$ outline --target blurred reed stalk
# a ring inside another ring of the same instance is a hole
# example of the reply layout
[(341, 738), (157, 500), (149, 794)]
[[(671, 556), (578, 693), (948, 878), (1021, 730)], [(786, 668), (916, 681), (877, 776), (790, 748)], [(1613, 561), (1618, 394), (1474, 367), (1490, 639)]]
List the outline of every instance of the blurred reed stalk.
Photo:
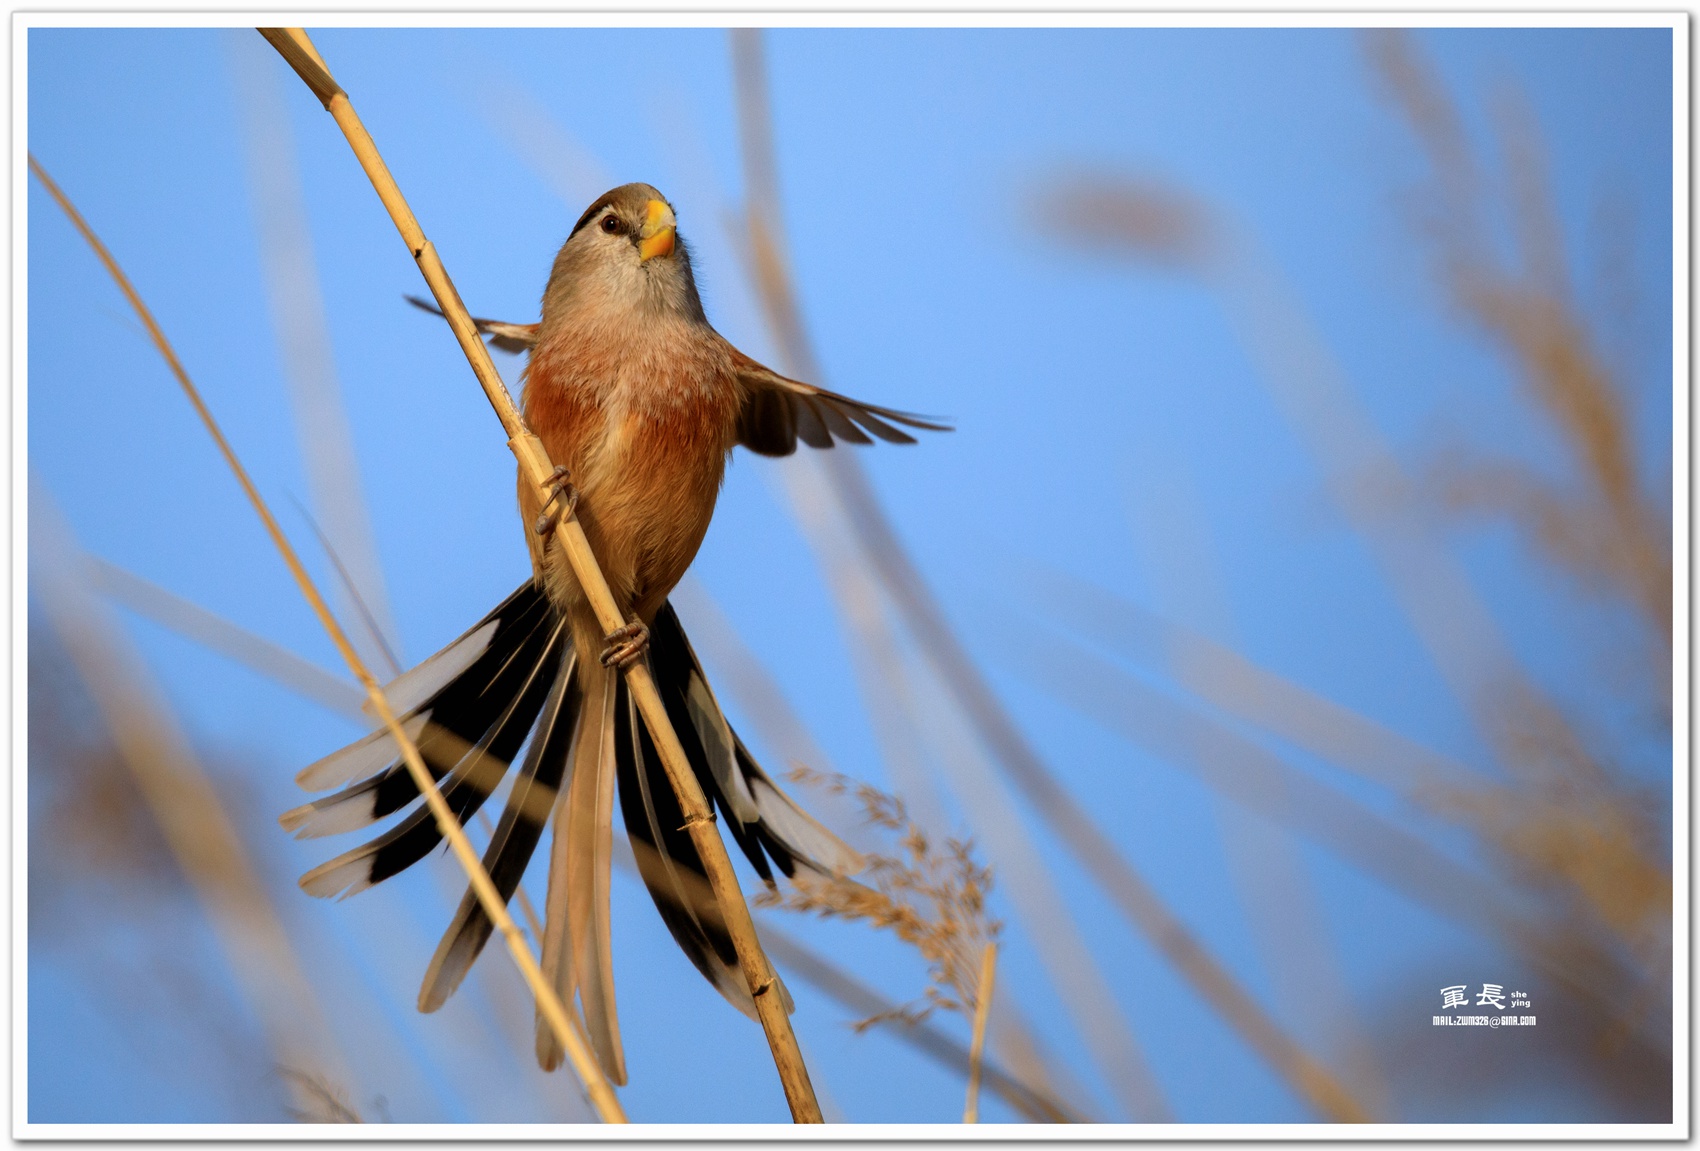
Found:
[(1392, 789), (1422, 808), (1437, 808), (1449, 792), (1480, 785), (1478, 770), (1450, 756), (1442, 754), (1249, 659), (1234, 649), (1111, 592), (1052, 567), (1034, 564), (1028, 567), (1027, 579), (1053, 623), (1084, 633), (1080, 619), (1091, 619), (1090, 638), (1137, 662), (1163, 669), (1178, 685), (1215, 709), (1304, 749), (1368, 781)]
[(1500, 762), (1528, 784), (1550, 779), (1564, 761), (1582, 765), (1589, 759), (1572, 725), (1527, 675), (1471, 581), (1420, 513), (1421, 490), (1368, 415), (1342, 369), (1265, 253), (1194, 197), (1153, 182), (1099, 177), (1064, 182), (1045, 190), (1046, 203), (1066, 206), (1054, 219), (1066, 222), (1079, 211), (1100, 222), (1091, 242), (1161, 269), (1194, 275), (1221, 295), (1241, 338), (1261, 369), (1258, 377), (1324, 469), (1329, 492), (1354, 529), (1364, 536), (1419, 638)]
[[(139, 653), (129, 643), (124, 628), (90, 587), (89, 564), (51, 499), (32, 480), (30, 497), (33, 591), (89, 693), (180, 869), (203, 906), (241, 991), (253, 1009), (272, 1048), (275, 1065), (326, 1081), (347, 1079), (347, 1067), (279, 915), (231, 817)], [(296, 1078), (285, 1076), (296, 1109), (311, 1110), (316, 1096)]]
[[(722, 839), (643, 660), (625, 668), (626, 682), (650, 732), (721, 907), (795, 1122), (819, 1123), (822, 1117), (788, 1014), (774, 991), (776, 977), (762, 950)], [(505, 430), (522, 470), (547, 502), (555, 472), (540, 441), (527, 430), (436, 252), (418, 224), (344, 91), (338, 86), (302, 29), (260, 30), (320, 100), (342, 130), (424, 276)], [(603, 577), (580, 524), (568, 513), (557, 520), (554, 535), (605, 632), (614, 632), (626, 623)], [(428, 777), (420, 776), (422, 789), (428, 787)]]
[[(1189, 639), (1180, 679), (1199, 694), (1417, 801), (1427, 812), (1470, 831), (1496, 866), (1499, 902), (1530, 901), (1542, 914), (1472, 916), (1486, 933), (1502, 935), (1622, 1028), (1641, 1025), (1639, 1013), (1669, 977), (1670, 879), (1638, 788), (1583, 738), (1565, 711), (1530, 680), (1471, 584), (1422, 515), (1424, 493), (1374, 427), (1341, 369), (1268, 258), (1194, 197), (1154, 182), (1095, 177), (1046, 188), (1047, 221), (1095, 220), (1092, 233), (1069, 236), (1161, 269), (1195, 275), (1221, 295), (1271, 394), (1323, 466), (1330, 491), (1350, 524), (1368, 541), (1412, 626), (1510, 778), (1508, 783), (1426, 750), (1213, 646)], [(1638, 612), (1653, 640), (1652, 709), (1668, 699), (1670, 564), (1658, 504), (1641, 492), (1629, 431), (1627, 392), (1610, 376), (1570, 292), (1536, 132), (1515, 102), (1501, 118), (1522, 270), (1502, 270), (1484, 228), (1490, 208), (1452, 103), (1406, 34), (1378, 31), (1366, 41), (1371, 61), (1422, 144), (1435, 181), (1419, 201), (1421, 228), (1434, 247), (1442, 283), (1458, 309), (1497, 344), (1535, 402), (1545, 408), (1583, 479), (1580, 496), (1513, 463), (1471, 467), (1454, 458), (1426, 479), (1454, 508), (1499, 511), (1586, 588), (1608, 592)], [(1123, 608), (1121, 643), (1146, 652), (1174, 629), (1135, 618)], [(1097, 703), (1107, 721), (1126, 725), (1131, 682)], [(1379, 873), (1383, 881), (1417, 878), (1409, 866)], [(1258, 753), (1247, 747), (1238, 762), (1243, 773)], [(1437, 890), (1435, 906), (1461, 902)]]
[(1623, 983), (1623, 967), (1601, 948), (1564, 938), (1559, 924), (1527, 912), (1514, 890), (1454, 861), (1422, 839), (1245, 736), (1165, 694), (1086, 649), (1048, 635), (1018, 634), (1010, 641), (1019, 659), (1043, 686), (1067, 704), (1160, 759), (1195, 774), (1219, 794), (1309, 838), (1391, 889), (1488, 937), (1504, 940), (1577, 994), (1607, 1002)]
[[(914, 564), (853, 453), (833, 451), (824, 460), (864, 558), (914, 636), (917, 647), (938, 674), (1004, 774), (1151, 943), (1272, 1068), (1325, 1117), (1335, 1121), (1366, 1121), (1371, 1115), (1337, 1078), (1282, 1030), (1170, 910), (1059, 783), (1004, 711)], [(748, 239), (752, 276), (787, 370), (816, 381), (822, 379), (805, 334), (775, 224), (778, 203), (771, 121), (759, 30), (741, 29), (731, 32), (745, 168)]]
[[(1673, 587), (1669, 504), (1644, 489), (1631, 431), (1632, 390), (1609, 370), (1572, 289), (1538, 129), (1516, 89), (1505, 89), (1496, 111), (1500, 150), (1509, 188), (1501, 211), (1514, 222), (1517, 264), (1498, 261), (1486, 231), (1495, 205), (1471, 158), (1457, 110), (1410, 36), (1386, 33), (1366, 37), (1365, 49), (1387, 92), (1422, 146), (1433, 180), (1420, 202), (1418, 225), (1431, 242), (1438, 278), (1455, 308), (1494, 344), (1522, 382), (1525, 396), (1545, 414), (1571, 464), (1572, 483), (1549, 479), (1516, 462), (1452, 458), (1436, 478), (1452, 510), (1500, 515), (1585, 590), (1618, 602), (1639, 618), (1648, 650), (1648, 672), (1631, 702), (1667, 736), (1670, 728)], [(1557, 703), (1515, 689), (1488, 699), (1502, 711), (1511, 752), (1533, 762), (1533, 779), (1518, 798), (1537, 807), (1537, 818), (1520, 817), (1493, 796), (1460, 796), (1459, 813), (1513, 862), (1568, 887), (1596, 921), (1620, 939), (1656, 985), (1669, 979), (1672, 885), (1661, 838), (1617, 762), (1621, 749), (1593, 746), (1576, 733)]]
[(1062, 228), (1061, 238), (1083, 244), (1089, 239), (1072, 221), (1092, 220), (1095, 250), (1116, 253), (1163, 270), (1195, 276), (1220, 295), (1239, 336), (1259, 368), (1258, 379), (1322, 467), (1330, 495), (1355, 530), (1365, 538), (1416, 633), (1489, 744), (1513, 767), (1521, 764), (1498, 712), (1486, 702), (1491, 693), (1514, 688), (1539, 698), (1467, 575), (1416, 512), (1418, 488), (1370, 417), (1339, 364), (1266, 254), (1196, 197), (1153, 181), (1120, 180), (1100, 174), (1057, 182), (1043, 191), (1047, 223)]
[[(1275, 1005), (1307, 1005), (1301, 1012), (1288, 1012), (1285, 1023), (1329, 1057), (1351, 1089), (1376, 1113), (1386, 1113), (1389, 1098), (1350, 995), (1314, 996), (1315, 986), (1349, 986), (1310, 870), (1290, 829), (1217, 795), (1215, 811), (1230, 877), (1268, 976)], [(1219, 636), (1232, 637), (1237, 627), (1201, 492), (1183, 456), (1173, 455), (1168, 441), (1141, 427), (1129, 447), (1141, 471), (1128, 487), (1134, 532), (1147, 574), (1166, 613)], [(1192, 745), (1188, 759), (1206, 759), (1221, 753), (1217, 743)], [(1096, 619), (1069, 601), (1082, 630), (1096, 626)]]
[(1673, 597), (1668, 510), (1643, 490), (1631, 434), (1629, 394), (1607, 367), (1575, 301), (1545, 170), (1540, 135), (1525, 104), (1509, 91), (1498, 108), (1501, 145), (1511, 185), (1510, 205), (1521, 268), (1501, 267), (1483, 231), (1487, 206), (1457, 111), (1409, 36), (1389, 31), (1365, 36), (1367, 53), (1384, 86), (1417, 137), (1436, 180), (1419, 221), (1435, 247), (1439, 278), (1457, 308), (1505, 351), (1532, 399), (1546, 412), (1568, 449), (1585, 489), (1580, 493), (1567, 492), (1523, 469), (1505, 466), (1471, 477), (1447, 494), (1458, 506), (1476, 505), (1506, 515), (1555, 561), (1588, 585), (1608, 587), (1638, 609), (1659, 645), (1654, 682), (1668, 689)]
[(351, 637), (369, 664), (385, 663), (400, 673), (396, 632), (334, 357), (284, 90), (261, 46), (235, 28), (222, 33), (237, 93), (242, 141), (265, 285), (316, 525), (321, 526), (327, 549), (346, 572), (346, 587), (340, 586), (344, 618), (358, 618), (367, 623), (370, 634)]
[(364, 719), (359, 705), (365, 697), (360, 688), (284, 648), (231, 623), (215, 613), (107, 561), (92, 556), (88, 558), (88, 576), (91, 586), (108, 598), (213, 651), (252, 668), (290, 690), (331, 709)]
[(137, 314), (258, 515), (306, 599), (356, 678), (360, 681), (373, 708), (396, 743), (411, 776), (466, 873), (473, 888), (532, 989), (542, 1013), (555, 1031), (604, 1122), (624, 1122), (624, 1115), (597, 1063), (577, 1038), (558, 997), (546, 981), (461, 826), (437, 788), (417, 748), (397, 720), (377, 680), (369, 672), (337, 622), (205, 404), (155, 319), (113, 257), (61, 190), (32, 155), (29, 166), (87, 242)]

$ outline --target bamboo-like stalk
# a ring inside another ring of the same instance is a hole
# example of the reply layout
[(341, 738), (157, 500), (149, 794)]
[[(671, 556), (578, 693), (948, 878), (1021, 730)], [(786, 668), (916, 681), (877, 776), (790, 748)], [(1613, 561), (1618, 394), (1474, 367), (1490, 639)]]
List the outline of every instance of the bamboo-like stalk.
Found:
[(983, 951), (975, 993), (975, 1008), (969, 1058), (970, 1062), (963, 1123), (978, 1124), (979, 1094), (983, 1055), (990, 1005), (994, 991), (996, 961), (998, 944), (989, 941)]
[[(780, 996), (773, 994), (777, 978), (763, 952), (715, 820), (664, 709), (644, 661), (633, 662), (625, 671), (626, 681), (658, 751), (685, 818), (685, 822), (715, 892), (771, 1050), (794, 1121), (816, 1123), (822, 1120), (805, 1064)], [(321, 101), (342, 130), (414, 258), (506, 432), (522, 472), (547, 502), (554, 469), (540, 440), (527, 429), (431, 242), (427, 239), (346, 94), (337, 84), (302, 28), (259, 29)], [(576, 516), (559, 517), (554, 534), (600, 624), (609, 633), (626, 625)]]
[[(288, 119), (283, 80), (274, 73), (266, 46), (251, 42), (231, 28), (228, 44), (244, 107), (249, 176), (273, 316), (296, 414), (296, 436), (307, 471), (316, 514), (313, 526), (341, 580), (345, 597), (368, 628), (367, 657), (382, 659), (396, 676), (404, 670), (395, 652), (399, 649), (368, 504), (363, 489), (348, 416), (336, 372)], [(539, 917), (523, 882), (515, 887), (514, 899), (539, 946), (544, 935)], [(488, 840), (495, 826), (482, 808), (475, 817)]]
[[(1195, 989), (1294, 1090), (1331, 1121), (1364, 1122), (1372, 1117), (1337, 1078), (1285, 1032), (1160, 898), (1109, 837), (1064, 788), (1001, 705), (903, 545), (860, 464), (851, 452), (832, 452), (826, 462), (863, 555), (902, 616), (924, 654), (992, 753), (997, 766), (1136, 928)], [(735, 70), (750, 92), (740, 95), (754, 280), (772, 330), (794, 371), (811, 380), (819, 378), (785, 265), (780, 240), (766, 218), (777, 200), (773, 173), (771, 131), (764, 90), (753, 82), (760, 74), (753, 32), (735, 31)]]
[(560, 1040), (599, 1114), (607, 1122), (625, 1122), (624, 1114), (598, 1063), (573, 1030), (562, 1002), (541, 971), (466, 834), (439, 791), (416, 746), (399, 723), (376, 679), (371, 675), (311, 579), (151, 313), (112, 255), (33, 155), (28, 164), (91, 248), (132, 306), (251, 503), (305, 598), (356, 678), (361, 682), (373, 709), (398, 746), (410, 774), (477, 895), (537, 999), (539, 1008)]

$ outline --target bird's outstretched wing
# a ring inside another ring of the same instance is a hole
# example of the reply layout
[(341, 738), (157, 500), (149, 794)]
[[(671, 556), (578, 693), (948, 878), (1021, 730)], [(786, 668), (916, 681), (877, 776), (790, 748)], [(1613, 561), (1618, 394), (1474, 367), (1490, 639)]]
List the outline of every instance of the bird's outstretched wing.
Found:
[(916, 442), (912, 436), (895, 425), (927, 431), (951, 431), (950, 425), (918, 415), (872, 405), (779, 374), (729, 346), (745, 395), (738, 426), (738, 442), (758, 454), (783, 457), (794, 452), (798, 440), (814, 448), (831, 448), (835, 441), (870, 445), (869, 434), (890, 443), (905, 444)]
[[(491, 346), (511, 354), (528, 351), (536, 344), (540, 324), (520, 324), (473, 317), (472, 322), (481, 334), (490, 337)], [(442, 318), (443, 313), (434, 303), (413, 295), (408, 295), (404, 298), (416, 307)]]
[[(953, 431), (949, 424), (919, 415), (865, 403), (779, 374), (726, 343), (745, 395), (739, 417), (737, 442), (754, 452), (771, 457), (792, 455), (799, 440), (814, 448), (832, 448), (836, 441), (867, 445), (873, 442), (869, 435), (889, 443), (909, 444), (917, 441), (901, 427), (930, 431)], [(495, 348), (515, 354), (533, 349), (537, 341), (540, 324), (518, 324), (473, 317), (473, 323)], [(439, 317), (443, 314), (432, 302), (411, 295), (405, 297), (412, 305)]]

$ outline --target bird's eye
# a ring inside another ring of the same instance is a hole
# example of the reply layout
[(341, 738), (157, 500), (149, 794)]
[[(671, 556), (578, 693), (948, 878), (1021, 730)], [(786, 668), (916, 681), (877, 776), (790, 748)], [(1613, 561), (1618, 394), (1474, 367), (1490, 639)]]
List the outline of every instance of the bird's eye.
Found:
[(610, 213), (601, 220), (601, 227), (604, 232), (611, 234), (617, 233), (622, 230), (622, 223), (618, 217)]

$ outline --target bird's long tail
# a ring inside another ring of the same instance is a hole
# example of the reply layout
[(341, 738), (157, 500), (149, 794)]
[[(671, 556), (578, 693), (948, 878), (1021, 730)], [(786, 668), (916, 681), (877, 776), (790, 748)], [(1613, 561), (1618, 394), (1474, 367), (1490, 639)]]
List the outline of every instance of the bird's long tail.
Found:
[[(612, 817), (615, 790), (644, 882), (677, 943), (709, 981), (746, 1015), (755, 1011), (729, 935), (669, 779), (621, 675), (583, 662), (565, 619), (529, 581), (450, 646), (387, 686), (392, 706), (423, 755), (445, 799), (463, 823), (490, 797), (523, 746), (526, 753), (483, 861), (504, 901), (511, 899), (548, 823), (554, 826), (542, 966), (568, 1005), (576, 996), (590, 1044), (613, 1083), (626, 1081), (612, 979), (609, 911)], [(853, 874), (864, 865), (859, 855), (795, 804), (758, 765), (722, 713), (670, 604), (654, 620), (647, 660), (665, 708), (702, 790), (757, 873), (768, 883), (803, 866), (825, 873)], [(379, 731), (311, 765), (296, 777), (305, 787), (341, 791), (285, 813), (280, 822), (303, 838), (356, 830), (414, 804), (420, 796), (387, 733)], [(412, 865), (442, 840), (426, 805), (420, 804), (389, 831), (305, 874), (300, 885), (312, 895), (355, 894)], [(454, 992), (492, 934), (491, 922), (469, 889), (428, 967), (418, 999), (421, 1011), (435, 1011)], [(536, 1050), (542, 1067), (558, 1066), (563, 1055), (552, 1032), (540, 1025)]]
[[(725, 718), (670, 603), (663, 606), (652, 626), (648, 660), (659, 694), (703, 792), (759, 876), (771, 885), (774, 867), (789, 878), (799, 865), (825, 873), (853, 874), (864, 866), (860, 855), (795, 804), (759, 766)], [(616, 744), (621, 808), (641, 875), (662, 917), (682, 950), (729, 1002), (754, 1019), (755, 1009), (732, 942), (664, 766), (629, 694), (622, 692), (624, 705), (616, 717)]]
[[(566, 711), (559, 697), (559, 668), (573, 658), (569, 631), (541, 592), (528, 585), (516, 591), (474, 627), (436, 655), (387, 685), (386, 694), (404, 729), (414, 738), (439, 790), (462, 823), (471, 818), (499, 784), (548, 701), (554, 712)], [(296, 781), (311, 791), (346, 785), (334, 794), (283, 813), (279, 823), (302, 839), (356, 830), (402, 810), (421, 797), (388, 731), (380, 730), (302, 769)], [(309, 871), (299, 882), (309, 894), (326, 897), (353, 895), (413, 865), (441, 842), (442, 834), (428, 808), (422, 802), (388, 832)], [(522, 850), (485, 861), (512, 875), (503, 895), (510, 895), (536, 838)], [(534, 771), (546, 780), (549, 768), (538, 755)]]
[[(580, 679), (586, 685), (569, 756), (569, 776), (565, 792), (555, 811), (542, 955), (542, 969), (567, 1004), (577, 991), (590, 1044), (610, 1081), (624, 1085), (626, 1077), (615, 1006), (609, 924), (613, 802), (616, 776), (616, 713), (623, 704), (624, 684), (614, 670), (592, 667)], [(536, 1033), (536, 1056), (544, 1070), (554, 1070), (564, 1056), (558, 1038), (539, 1012)]]

